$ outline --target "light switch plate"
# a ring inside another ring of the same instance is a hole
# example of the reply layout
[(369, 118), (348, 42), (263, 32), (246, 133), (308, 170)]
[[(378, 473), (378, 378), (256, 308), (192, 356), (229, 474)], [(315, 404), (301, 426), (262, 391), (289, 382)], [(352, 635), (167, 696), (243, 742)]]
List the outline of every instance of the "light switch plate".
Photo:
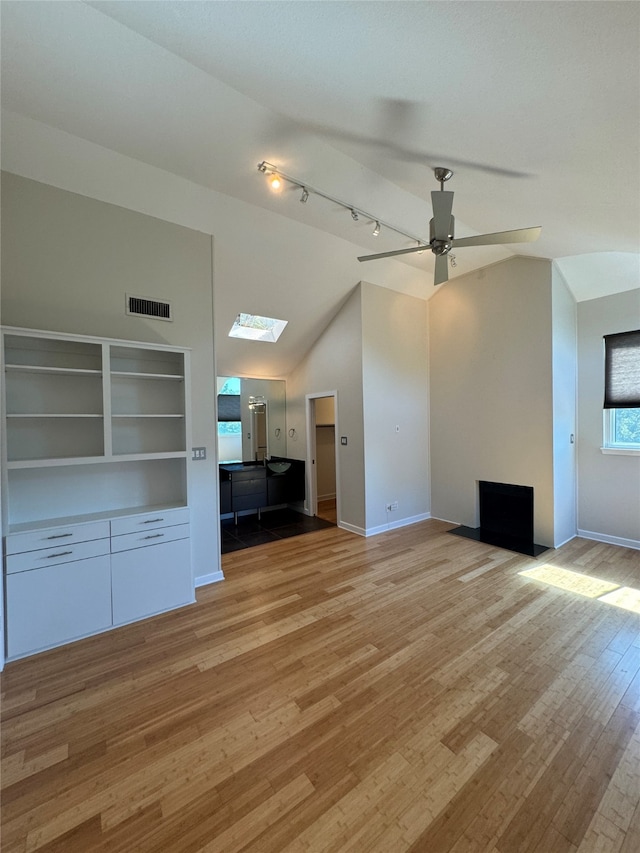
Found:
[(206, 447), (198, 447), (196, 448), (192, 448), (192, 460), (197, 461), (201, 461), (206, 459)]

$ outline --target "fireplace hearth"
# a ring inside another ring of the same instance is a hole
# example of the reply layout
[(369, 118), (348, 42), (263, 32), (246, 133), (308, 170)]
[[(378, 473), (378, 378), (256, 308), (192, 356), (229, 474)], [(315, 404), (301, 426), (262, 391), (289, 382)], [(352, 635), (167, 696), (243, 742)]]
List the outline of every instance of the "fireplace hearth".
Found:
[(450, 530), (453, 534), (530, 556), (537, 556), (546, 550), (546, 547), (534, 543), (533, 522), (534, 492), (533, 487), (485, 481), (478, 481), (478, 490), (480, 517), (480, 526), (476, 528), (461, 526)]

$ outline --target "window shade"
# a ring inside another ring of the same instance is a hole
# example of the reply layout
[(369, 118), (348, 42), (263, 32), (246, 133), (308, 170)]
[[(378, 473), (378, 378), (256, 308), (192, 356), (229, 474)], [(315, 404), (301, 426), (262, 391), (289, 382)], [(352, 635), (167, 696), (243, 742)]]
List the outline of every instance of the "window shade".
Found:
[(218, 394), (218, 422), (237, 422), (241, 421), (241, 399), (240, 395)]
[(604, 409), (621, 408), (640, 408), (640, 330), (604, 336), (605, 350), (605, 394)]

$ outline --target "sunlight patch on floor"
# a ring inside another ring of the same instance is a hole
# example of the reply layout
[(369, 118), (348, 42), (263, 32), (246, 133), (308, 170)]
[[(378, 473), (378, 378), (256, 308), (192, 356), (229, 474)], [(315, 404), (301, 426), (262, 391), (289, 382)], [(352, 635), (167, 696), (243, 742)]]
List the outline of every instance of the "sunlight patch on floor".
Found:
[(621, 587), (616, 590), (606, 595), (602, 596), (599, 600), (633, 612), (640, 613), (640, 590), (629, 587)]
[(607, 603), (640, 614), (640, 590), (630, 587), (623, 587), (618, 584), (595, 577), (549, 565), (544, 565), (518, 573), (522, 576), (543, 582), (558, 588)]

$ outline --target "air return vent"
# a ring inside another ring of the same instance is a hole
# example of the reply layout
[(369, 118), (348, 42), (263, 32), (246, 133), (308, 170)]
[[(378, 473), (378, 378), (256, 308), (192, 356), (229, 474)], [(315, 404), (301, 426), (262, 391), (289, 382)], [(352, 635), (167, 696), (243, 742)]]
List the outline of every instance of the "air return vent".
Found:
[(129, 295), (127, 293), (126, 300), (126, 314), (135, 316), (139, 316), (161, 320), (172, 321), (171, 303), (154, 299)]

